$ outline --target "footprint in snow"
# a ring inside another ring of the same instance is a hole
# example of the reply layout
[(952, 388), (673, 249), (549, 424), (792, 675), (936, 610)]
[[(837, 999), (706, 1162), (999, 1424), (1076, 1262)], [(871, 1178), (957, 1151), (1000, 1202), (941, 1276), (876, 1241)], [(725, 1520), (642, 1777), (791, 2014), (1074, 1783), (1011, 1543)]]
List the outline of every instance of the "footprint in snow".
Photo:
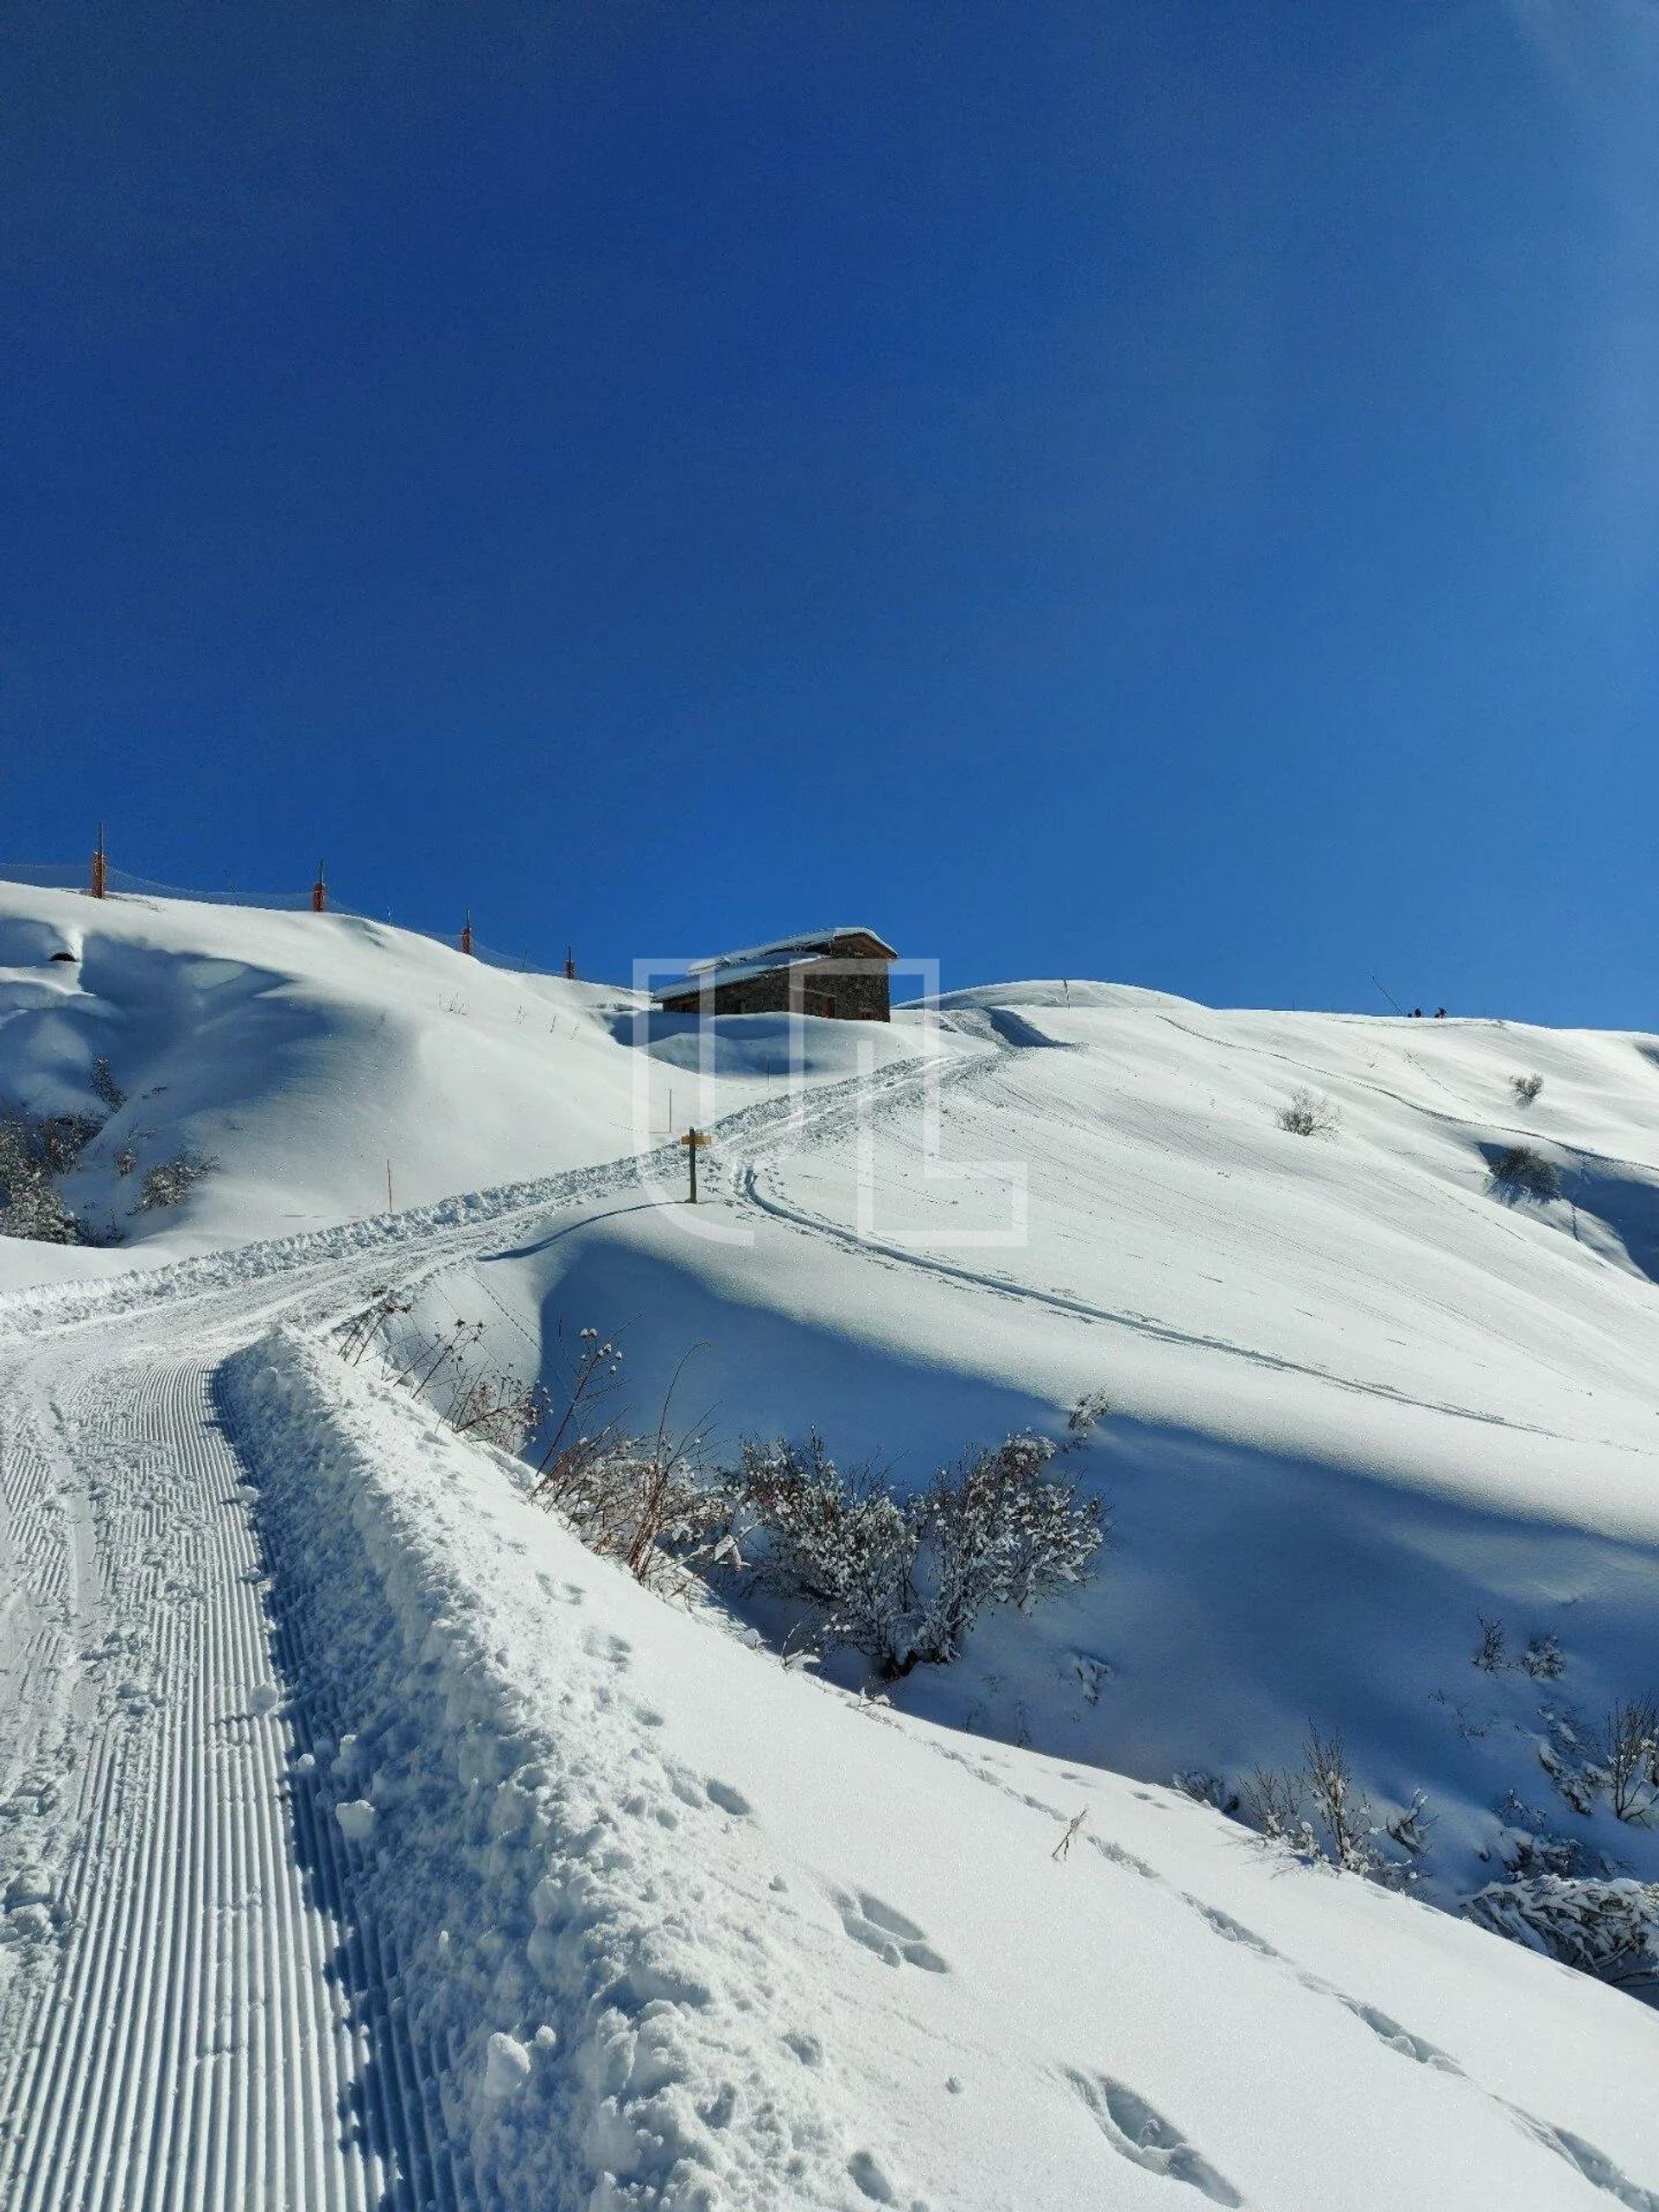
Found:
[(753, 1812), (751, 1804), (741, 1792), (732, 1786), (716, 1779), (709, 1779), (705, 1784), (708, 1798), (719, 1808), (734, 1817), (747, 1817)]
[(556, 1601), (578, 1605), (583, 1603), (585, 1593), (580, 1586), (569, 1582), (556, 1584), (554, 1578), (546, 1573), (538, 1571), (537, 1580), (543, 1593)]
[(1412, 2033), (1381, 2010), (1339, 1992), (1334, 1993), (1341, 2004), (1359, 2019), (1389, 2047), (1421, 2064), (1440, 2071), (1460, 2075), (1463, 2070), (1455, 2060), (1431, 2043)]
[[(848, 2158), (847, 2171), (861, 2195), (870, 2202), (887, 2207), (899, 2207), (902, 2201), (897, 2188), (875, 2155), (867, 2149), (861, 2149)], [(909, 2200), (908, 2212), (928, 2212), (921, 2199)]]
[(859, 1892), (855, 1895), (836, 1892), (835, 1899), (846, 1935), (895, 1968), (906, 1963), (928, 1972), (944, 1974), (951, 1971), (948, 1962), (927, 1942), (924, 1929), (870, 1893)]
[(1161, 1878), (1149, 1863), (1111, 1840), (1086, 1834), (1084, 1839), (1098, 1854), (1111, 1863), (1155, 1884), (1161, 1884)]
[(1576, 2134), (1538, 2120), (1516, 2107), (1509, 2107), (1527, 2133), (1574, 2168), (1586, 2181), (1632, 2212), (1659, 2212), (1659, 2192), (1652, 2191), (1632, 2181), (1605, 2152)]
[(1243, 2201), (1235, 2188), (1190, 2144), (1179, 2130), (1135, 2090), (1109, 2076), (1090, 2075), (1068, 2068), (1067, 2077), (1110, 2146), (1127, 2160), (1148, 2171), (1191, 2185), (1215, 2202), (1228, 2207), (1240, 2207)]
[(1224, 1940), (1237, 1943), (1263, 1957), (1279, 1959), (1283, 1955), (1269, 1942), (1254, 1930), (1218, 1908), (1209, 1905), (1195, 1898), (1188, 1898), (1189, 1902), (1209, 1927)]
[(588, 1656), (606, 1661), (619, 1670), (626, 1670), (630, 1662), (632, 1646), (628, 1640), (620, 1635), (588, 1629), (582, 1633), (582, 1647)]

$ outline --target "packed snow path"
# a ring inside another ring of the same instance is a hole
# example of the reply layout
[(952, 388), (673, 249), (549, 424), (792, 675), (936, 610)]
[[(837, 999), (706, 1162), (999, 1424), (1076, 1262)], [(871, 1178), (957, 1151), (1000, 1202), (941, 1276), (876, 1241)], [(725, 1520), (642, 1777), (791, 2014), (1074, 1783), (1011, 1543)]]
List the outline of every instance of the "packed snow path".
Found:
[[(267, 1599), (283, 1563), (262, 1556), (244, 1469), (217, 1416), (215, 1376), (226, 1354), (287, 1315), (318, 1322), (360, 1305), (392, 1273), (405, 1286), (524, 1227), (678, 1166), (672, 1154), (590, 1170), (95, 1285), (16, 1294), (6, 1303), (13, 1349), (0, 1383), (1, 1653), (22, 1653), (22, 1670), (0, 1686), (0, 2202), (10, 2212), (201, 2212), (205, 2207), (461, 2207), (474, 2201), (435, 2112), (433, 2056), (410, 2044), (394, 1948), (359, 1904), (352, 1840), (312, 1793), (292, 1786), (315, 1729), (335, 1721), (289, 1701), (284, 1687), (306, 1673), (289, 1620)], [(731, 1127), (756, 1137), (793, 1114), (788, 1101), (745, 1109)]]
[(213, 1409), (213, 1374), (226, 1351), (289, 1311), (320, 1316), (360, 1302), (394, 1263), (404, 1281), (561, 1200), (577, 1203), (634, 1175), (630, 1164), (557, 1178), (526, 1201), (523, 1191), (259, 1248), (113, 1284), (12, 1300), (13, 1351), (0, 1390), (0, 1474), (5, 1495), (4, 1649), (24, 1655), (21, 1678), (0, 1680), (0, 1839), (6, 1872), (0, 1991), (0, 2202), (11, 2212), (92, 2212), (97, 2208), (455, 2206), (468, 2201), (423, 2094), (434, 2069), (403, 2036), (397, 1959), (357, 1910), (348, 1840), (288, 1780), (310, 1726), (274, 1680), (267, 1582), (241, 1467)]
[(0, 2031), (9, 2069), (0, 2091), (0, 2201), (21, 2212), (55, 2208), (455, 2204), (457, 2189), (419, 2088), (432, 2069), (400, 2040), (397, 1963), (359, 1918), (346, 1845), (287, 1780), (306, 1722), (285, 1714), (272, 1674), (262, 1563), (244, 1497), (241, 1469), (212, 1410), (212, 1358), (169, 1356), (168, 1321), (143, 1316), (94, 1341), (42, 1347), (12, 1379), (5, 1406), (8, 1491), (32, 1490), (41, 1510), (16, 1513), (10, 1598), (30, 1613), (35, 1683), (6, 1700), (4, 1801), (15, 1842), (26, 1838), (31, 1870), (20, 1879), (39, 1924), (15, 1939), (20, 1955)]

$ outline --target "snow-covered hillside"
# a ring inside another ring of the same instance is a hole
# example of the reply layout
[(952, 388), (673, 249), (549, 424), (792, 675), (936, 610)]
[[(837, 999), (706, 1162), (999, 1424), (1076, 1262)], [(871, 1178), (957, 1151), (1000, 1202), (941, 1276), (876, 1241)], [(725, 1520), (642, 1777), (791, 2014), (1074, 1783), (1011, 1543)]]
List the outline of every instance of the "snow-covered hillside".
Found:
[[(113, 1230), (149, 1262), (386, 1211), (388, 1168), (396, 1209), (619, 1155), (683, 1118), (684, 1071), (698, 1065), (694, 1022), (651, 1018), (652, 1080), (641, 1086), (636, 1033), (644, 1004), (631, 991), (494, 969), (424, 938), (357, 918), (124, 898), (105, 900), (0, 883), (0, 1099), (41, 1114), (93, 1113), (104, 1124), (65, 1187), (66, 1200), (96, 1236)], [(780, 1022), (755, 1022), (721, 1053), (699, 1109), (710, 1118), (769, 1094), (789, 1058)], [(145, 1169), (186, 1147), (218, 1163), (177, 1210), (136, 1210)], [(23, 1258), (0, 1239), (0, 1281), (105, 1272), (131, 1262), (86, 1245)], [(818, 1024), (805, 1072), (808, 1082), (847, 1077), (857, 1067), (850, 1040)], [(102, 1057), (126, 1098), (115, 1114), (99, 1096), (93, 1064)]]
[[(0, 2202), (40, 2211), (142, 2206), (931, 2207), (1048, 2212), (1084, 2205), (1659, 2207), (1659, 2014), (1446, 1911), (1529, 1847), (1655, 1878), (1652, 1837), (1576, 1787), (1606, 1707), (1654, 1686), (1659, 1043), (1503, 1025), (1217, 1012), (1160, 994), (1073, 981), (957, 993), (883, 1029), (748, 1017), (720, 1023), (705, 1080), (695, 1024), (639, 1017), (629, 993), (501, 974), (371, 924), (0, 889), (0, 1090), (31, 1111), (105, 1116), (64, 1196), (94, 1230), (124, 1204), (124, 1146), (217, 1160), (178, 1206), (126, 1216), (119, 1247), (8, 1243), (0, 1420)], [(1113, 1544), (1088, 1586), (1037, 1611), (984, 1620), (960, 1662), (865, 1697), (845, 1656), (786, 1669), (732, 1611), (647, 1593), (525, 1499), (523, 1473), (329, 1342), (332, 1325), (390, 1290), (407, 1332), (474, 1322), (499, 1364), (547, 1373), (584, 1325), (619, 1336), (634, 1414), (652, 1421), (671, 1376), (721, 1443), (810, 1429), (905, 1484), (1017, 1427), (1057, 1434), (1078, 1395), (1103, 1390), (1111, 1412), (1071, 1466), (1110, 1506)], [(1432, 1821), (1417, 1898), (1299, 1861), (1171, 1784), (1204, 1769), (1221, 1799), (1255, 1767), (1294, 1765), (1307, 1725), (1338, 1731), (1380, 1821), (1425, 1792)], [(1503, 1196), (1490, 1168), (1518, 1143), (1554, 1165), (1560, 1198)], [(671, 1135), (693, 1118), (715, 1135), (695, 1215)], [(1295, 1136), (1276, 1117), (1300, 1088), (1339, 1109), (1334, 1135)], [(1504, 1629), (1496, 1669), (1472, 1665), (1483, 1618)], [(127, 1098), (99, 1100), (99, 1056)]]

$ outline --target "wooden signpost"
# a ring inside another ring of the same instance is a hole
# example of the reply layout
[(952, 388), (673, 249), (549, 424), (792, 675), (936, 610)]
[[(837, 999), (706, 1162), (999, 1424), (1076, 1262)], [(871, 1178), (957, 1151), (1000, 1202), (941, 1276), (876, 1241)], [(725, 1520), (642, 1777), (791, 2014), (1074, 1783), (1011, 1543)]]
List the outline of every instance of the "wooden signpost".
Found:
[(697, 1203), (697, 1175), (696, 1162), (698, 1151), (709, 1146), (713, 1140), (705, 1134), (698, 1131), (694, 1126), (677, 1141), (688, 1152), (690, 1175), (690, 1203)]

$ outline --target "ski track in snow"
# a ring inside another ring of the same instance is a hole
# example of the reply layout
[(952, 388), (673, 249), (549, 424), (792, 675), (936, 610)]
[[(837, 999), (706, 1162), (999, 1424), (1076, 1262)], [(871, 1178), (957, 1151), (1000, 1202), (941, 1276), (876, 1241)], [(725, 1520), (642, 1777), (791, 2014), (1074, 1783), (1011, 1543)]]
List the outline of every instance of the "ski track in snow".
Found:
[(376, 1959), (372, 1975), (344, 1970), (360, 1936), (334, 1840), (290, 1797), (287, 1779), (294, 1732), (255, 1694), (271, 1681), (262, 1567), (241, 1491), (242, 1470), (209, 1411), (209, 1362), (156, 1360), (84, 1367), (54, 1411), (91, 1514), (95, 1556), (73, 1617), (78, 1631), (105, 1630), (74, 1696), (81, 1790), (57, 1838), (56, 1930), (24, 1959), (0, 2033), (10, 2069), (0, 2088), (0, 2201), (19, 2212), (137, 2205), (183, 2212), (205, 2205), (454, 2203), (454, 2188), (434, 2154), (414, 2061), (370, 2067), (365, 2040), (347, 2015), (346, 1990), (368, 1981), (395, 1993), (396, 1960)]
[[(22, 1670), (0, 1682), (0, 1908), (26, 1876), (0, 1952), (0, 2204), (8, 2212), (191, 2212), (292, 2206), (327, 2212), (469, 2212), (481, 2199), (437, 2108), (440, 2058), (410, 2034), (396, 1946), (374, 1917), (358, 1852), (300, 1762), (343, 1731), (301, 1648), (306, 1609), (279, 1604), (286, 1562), (263, 1554), (238, 1454), (215, 1414), (215, 1376), (226, 1357), (281, 1317), (315, 1327), (361, 1305), (395, 1268), (399, 1284), (439, 1273), (611, 1192), (678, 1178), (678, 1154), (662, 1153), (90, 1284), (16, 1294), (0, 1304), (11, 1349), (0, 1389), (0, 1482), (7, 1507), (0, 1609)], [(909, 1249), (863, 1240), (785, 1197), (769, 1167), (785, 1139), (843, 1133), (851, 1118), (908, 1100), (926, 1077), (913, 1063), (744, 1109), (715, 1128), (733, 1158), (733, 1198), (862, 1254), (1096, 1322), (1225, 1353), (1379, 1397), (1404, 1395)], [(1454, 2059), (1380, 2010), (1299, 1967), (1253, 1930), (1171, 1885), (1122, 1847), (1085, 1834), (1086, 1863), (1147, 1880), (1276, 1980), (1285, 1977), (1413, 2063), (1447, 2075), (1632, 2212), (1659, 2212), (1659, 2202), (1594, 2146), (1480, 2087)], [(1119, 2076), (1077, 2065), (1065, 2080), (1109, 2149), (1181, 2198), (1239, 2204), (1238, 2190), (1176, 2124)], [(924, 1980), (953, 1971), (915, 1922), (861, 1890), (833, 1897), (852, 1943)], [(931, 1071), (944, 1084), (994, 1082), (1016, 1049), (1002, 1043)], [(1058, 1822), (1063, 1808), (1014, 1789), (985, 1762), (939, 1744), (939, 1754)], [(899, 2202), (872, 2153), (858, 2151), (847, 2171), (864, 2200)], [(751, 1809), (731, 1784), (705, 1782), (707, 1801), (740, 1820)], [(1498, 1417), (1448, 1404), (1435, 1409), (1481, 1422)]]
[[(1275, 1372), (1305, 1377), (1326, 1387), (1483, 1426), (1510, 1429), (1572, 1446), (1583, 1440), (1485, 1409), (1416, 1395), (1379, 1381), (1366, 1381), (1215, 1335), (1187, 1331), (1148, 1315), (1110, 1307), (1072, 1294), (1025, 1282), (999, 1270), (969, 1266), (856, 1231), (813, 1211), (784, 1192), (776, 1173), (769, 1174), (768, 1147), (735, 1168), (730, 1182), (734, 1198), (781, 1223), (858, 1255), (919, 1271), (966, 1287), (1159, 1342), (1215, 1353)], [(859, 1113), (887, 1111), (902, 1104), (928, 1078), (925, 1072), (905, 1067), (861, 1100), (835, 1100), (812, 1116), (810, 1138), (837, 1134)], [(1012, 1048), (1004, 1046), (933, 1071), (933, 1081), (999, 1080)], [(1637, 1447), (1608, 1438), (1607, 1448), (1635, 1452)]]
[[(315, 1326), (362, 1305), (393, 1268), (400, 1284), (425, 1279), (611, 1192), (678, 1177), (678, 1154), (660, 1153), (99, 1281), (13, 1294), (0, 1303), (12, 1356), (0, 1388), (0, 1483), (7, 1505), (4, 1610), (26, 1624), (0, 1723), (0, 2203), (10, 2212), (164, 2212), (297, 2205), (323, 2212), (464, 2211), (477, 2200), (437, 2116), (434, 2056), (410, 2047), (393, 1949), (358, 1897), (350, 1842), (296, 1767), (310, 1739), (340, 1732), (335, 1716), (284, 1703), (279, 1682), (307, 1680), (287, 1611), (264, 1602), (284, 1563), (261, 1556), (240, 1464), (213, 1409), (213, 1375), (226, 1356), (283, 1317)], [(753, 1140), (814, 1116), (845, 1092), (891, 1086), (891, 1071), (827, 1086), (814, 1102), (763, 1101), (717, 1124), (721, 1139)]]

